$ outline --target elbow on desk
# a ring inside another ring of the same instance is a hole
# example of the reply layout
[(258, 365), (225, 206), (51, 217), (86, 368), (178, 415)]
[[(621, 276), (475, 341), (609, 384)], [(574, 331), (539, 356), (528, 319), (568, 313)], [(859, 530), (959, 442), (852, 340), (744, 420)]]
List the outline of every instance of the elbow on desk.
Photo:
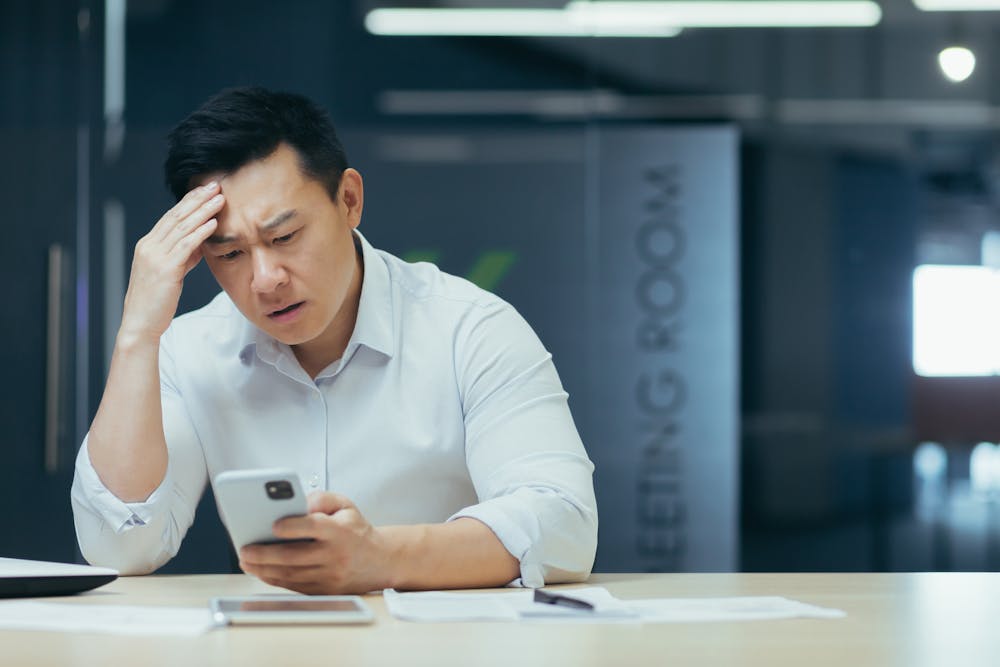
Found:
[(146, 535), (142, 535), (132, 530), (118, 534), (106, 523), (87, 514), (79, 514), (75, 516), (78, 547), (85, 561), (91, 565), (113, 569), (123, 576), (150, 574), (169, 560), (174, 554), (166, 552), (162, 546), (151, 548)]
[(151, 573), (170, 559), (174, 554), (168, 553), (164, 546), (164, 525), (158, 521), (155, 525), (124, 527), (116, 530), (83, 490), (79, 475), (74, 480), (70, 495), (74, 525), (79, 550), (85, 561), (92, 565), (114, 569), (121, 575), (138, 575)]
[(550, 543), (545, 550), (550, 555), (542, 561), (541, 578), (545, 584), (570, 583), (579, 583), (587, 580), (592, 571), (596, 555), (598, 532), (598, 525), (596, 508), (584, 508), (577, 506), (572, 519), (563, 524), (563, 529), (556, 534), (550, 536)]
[(122, 576), (146, 575), (153, 572), (166, 561), (159, 558), (148, 559), (138, 558), (127, 549), (123, 549), (112, 544), (86, 544), (80, 542), (80, 551), (87, 563), (91, 565), (110, 568), (115, 570)]

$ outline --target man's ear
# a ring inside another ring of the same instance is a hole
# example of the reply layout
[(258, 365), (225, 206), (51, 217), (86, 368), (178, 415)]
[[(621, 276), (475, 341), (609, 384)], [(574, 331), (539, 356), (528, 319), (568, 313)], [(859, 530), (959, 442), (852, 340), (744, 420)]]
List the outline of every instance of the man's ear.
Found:
[(348, 221), (352, 229), (357, 228), (360, 223), (364, 203), (363, 181), (359, 172), (352, 168), (348, 168), (342, 173), (339, 190), (339, 202), (345, 207)]

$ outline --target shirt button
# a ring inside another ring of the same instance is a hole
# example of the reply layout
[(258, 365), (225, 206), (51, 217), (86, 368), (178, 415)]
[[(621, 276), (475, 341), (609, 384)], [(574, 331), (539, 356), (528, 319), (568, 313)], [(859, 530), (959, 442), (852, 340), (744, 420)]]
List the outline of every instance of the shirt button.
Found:
[(309, 483), (310, 488), (314, 488), (318, 487), (319, 483), (319, 479), (318, 475), (314, 475), (310, 478)]

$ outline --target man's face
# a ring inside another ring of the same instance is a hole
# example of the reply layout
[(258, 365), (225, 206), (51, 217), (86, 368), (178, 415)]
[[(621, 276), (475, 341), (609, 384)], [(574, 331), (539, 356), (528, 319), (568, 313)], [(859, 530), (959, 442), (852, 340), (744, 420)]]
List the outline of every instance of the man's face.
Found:
[(302, 174), (296, 151), (283, 144), (268, 157), (245, 165), (233, 174), (208, 176), (203, 181), (218, 179), (226, 202), (218, 217), (216, 233), (202, 246), (204, 257), (215, 278), (246, 318), (267, 334), (314, 358), (340, 354), (354, 327), (361, 282), (361, 264), (354, 246), (352, 231), (360, 223), (363, 195), (360, 174), (349, 168), (342, 177), (336, 201), (332, 201), (323, 184)]

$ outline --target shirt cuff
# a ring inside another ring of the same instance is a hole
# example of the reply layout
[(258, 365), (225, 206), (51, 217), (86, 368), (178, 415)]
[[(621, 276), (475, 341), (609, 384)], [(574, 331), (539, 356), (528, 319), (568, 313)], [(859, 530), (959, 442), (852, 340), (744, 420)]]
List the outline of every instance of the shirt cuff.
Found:
[(124, 502), (110, 491), (100, 479), (90, 460), (88, 448), (89, 433), (81, 446), (76, 463), (76, 473), (77, 481), (85, 499), (107, 525), (118, 535), (138, 526), (144, 526), (151, 522), (157, 513), (163, 499), (168, 493), (172, 483), (169, 465), (164, 479), (144, 502)]
[(461, 510), (450, 517), (448, 521), (464, 517), (476, 519), (490, 528), (510, 554), (519, 560), (521, 576), (508, 584), (512, 586), (536, 588), (544, 586), (544, 569), (539, 559), (537, 546), (540, 538), (540, 527), (534, 516), (530, 512), (526, 514), (522, 503), (511, 495), (492, 499)]

